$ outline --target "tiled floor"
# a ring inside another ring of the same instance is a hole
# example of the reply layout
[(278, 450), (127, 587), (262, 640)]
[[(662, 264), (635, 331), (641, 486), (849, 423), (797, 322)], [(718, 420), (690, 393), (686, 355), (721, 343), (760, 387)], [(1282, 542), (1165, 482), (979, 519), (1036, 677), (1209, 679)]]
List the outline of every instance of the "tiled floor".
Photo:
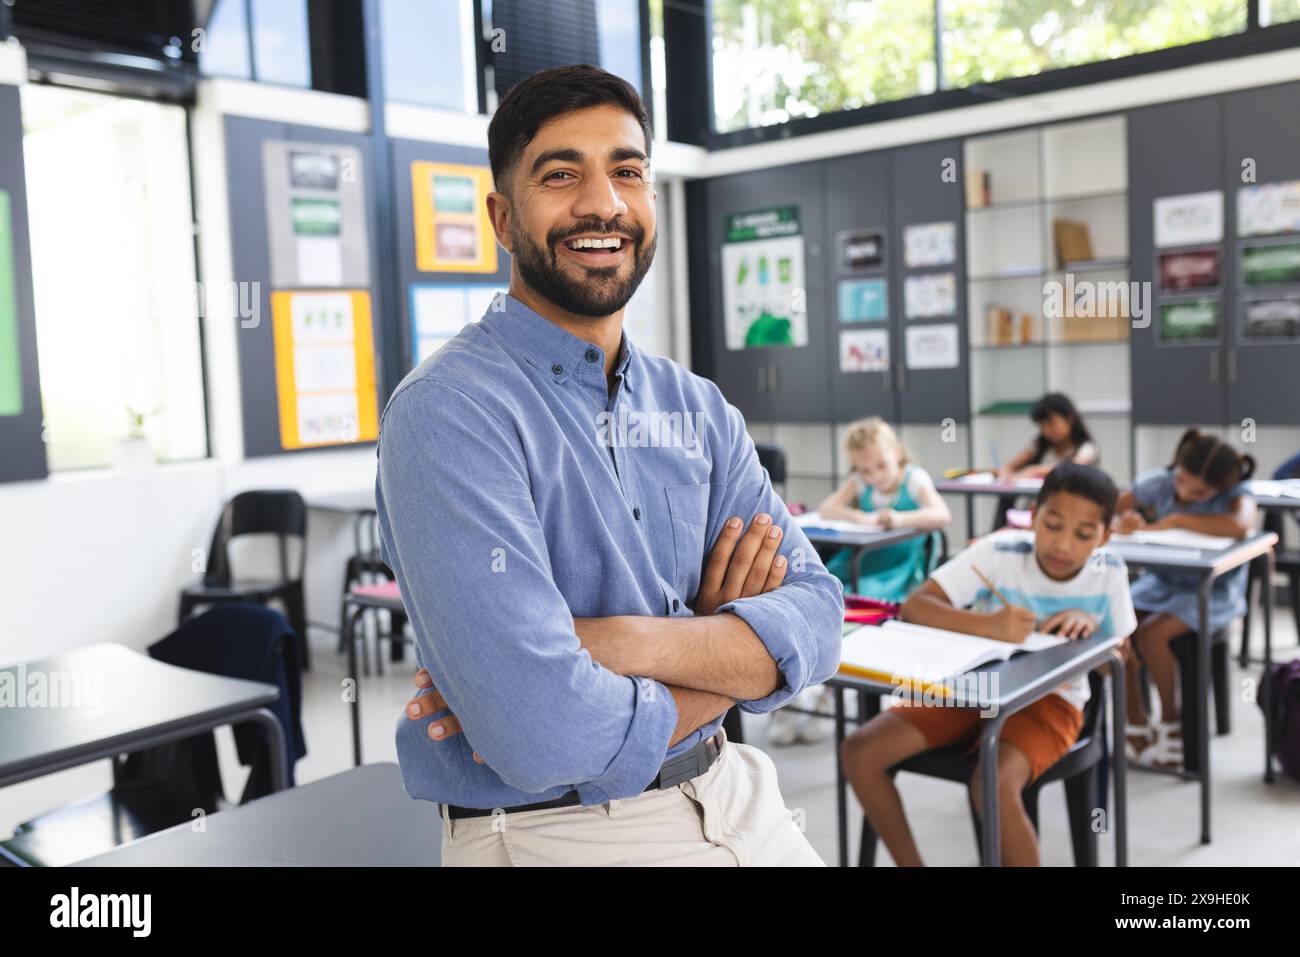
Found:
[[(1281, 777), (1272, 787), (1262, 783), (1263, 726), (1259, 709), (1242, 694), (1234, 699), (1233, 734), (1212, 739), (1214, 842), (1206, 847), (1199, 844), (1199, 802), (1196, 784), (1138, 772), (1129, 778), (1129, 863), (1136, 865), (1294, 864), (1300, 861), (1300, 784)], [(777, 765), (787, 806), (801, 810), (809, 840), (828, 863), (836, 861), (833, 747), (829, 736), (819, 744), (777, 748), (766, 744), (766, 717), (744, 716), (746, 741), (768, 750)], [(296, 767), (301, 784), (332, 774), (351, 766), (351, 739), (347, 708), (342, 699), (343, 659), (333, 653), (333, 638), (321, 632), (313, 640), (315, 668), (305, 676), (304, 724), (310, 752)], [(903, 774), (898, 782), (924, 858), (932, 864), (974, 865), (978, 856), (962, 790), (953, 784)], [(0, 833), (9, 834), (17, 823), (60, 804), (105, 790), (110, 781), (104, 764), (67, 771), (0, 791)], [(385, 675), (363, 680), (363, 748), (366, 761), (395, 761), (393, 729), (413, 689), (409, 669), (389, 667)], [(1044, 789), (1040, 806), (1043, 858), (1046, 865), (1072, 864), (1062, 787), (1056, 783)], [(221, 731), (219, 741), (227, 794), (238, 795), (246, 771), (237, 765), (229, 731)], [(1276, 616), (1278, 657), (1297, 655), (1297, 638), (1291, 614), (1283, 607)], [(856, 843), (860, 818), (850, 797), (852, 859), (856, 861)], [(1240, 688), (1260, 670), (1240, 671), (1234, 664), (1235, 687)], [(1103, 864), (1114, 860), (1109, 836), (1103, 836)], [(881, 864), (891, 863), (883, 847), (877, 856)]]

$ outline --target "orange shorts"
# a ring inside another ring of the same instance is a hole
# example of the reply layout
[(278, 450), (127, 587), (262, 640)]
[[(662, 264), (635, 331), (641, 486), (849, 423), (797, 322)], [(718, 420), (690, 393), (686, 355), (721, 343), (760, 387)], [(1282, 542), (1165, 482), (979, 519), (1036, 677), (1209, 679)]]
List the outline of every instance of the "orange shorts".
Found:
[[(1083, 712), (1056, 694), (1051, 694), (1013, 714), (1003, 723), (999, 740), (1010, 744), (1025, 755), (1030, 765), (1032, 782), (1065, 754), (1076, 742), (1083, 723)], [(965, 754), (973, 759), (978, 749), (979, 711), (974, 709), (932, 706), (903, 702), (885, 712), (904, 719), (921, 731), (929, 749), (964, 743), (970, 744)]]

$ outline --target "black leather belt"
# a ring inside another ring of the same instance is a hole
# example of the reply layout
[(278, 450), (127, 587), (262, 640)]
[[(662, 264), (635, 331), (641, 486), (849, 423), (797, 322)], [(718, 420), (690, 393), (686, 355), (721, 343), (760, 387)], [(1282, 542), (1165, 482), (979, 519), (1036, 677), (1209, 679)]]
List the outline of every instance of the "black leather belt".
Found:
[[(699, 742), (689, 750), (664, 762), (658, 775), (644, 790), (667, 789), (692, 779), (708, 771), (719, 755), (725, 739), (725, 733), (719, 729), (714, 735)], [(558, 798), (541, 802), (498, 809), (471, 808), (445, 804), (446, 818), (453, 820), (490, 816), (499, 811), (506, 814), (565, 807), (580, 804), (580, 796), (575, 789)]]

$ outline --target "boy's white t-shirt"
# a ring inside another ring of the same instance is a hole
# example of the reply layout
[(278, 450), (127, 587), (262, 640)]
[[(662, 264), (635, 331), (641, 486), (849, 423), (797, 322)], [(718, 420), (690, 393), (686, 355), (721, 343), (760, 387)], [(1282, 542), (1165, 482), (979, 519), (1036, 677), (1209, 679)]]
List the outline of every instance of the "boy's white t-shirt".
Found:
[[(1127, 636), (1135, 630), (1137, 623), (1129, 588), (1127, 569), (1123, 559), (1104, 548), (1097, 549), (1075, 576), (1067, 581), (1055, 581), (1040, 568), (1034, 553), (1034, 533), (1026, 530), (1003, 530), (981, 538), (934, 572), (932, 577), (955, 607), (967, 607), (979, 613), (996, 612), (1002, 605), (973, 570), (978, 568), (1009, 601), (1035, 612), (1040, 622), (1067, 608), (1086, 612), (1099, 622), (1096, 634), (1107, 636)], [(1081, 675), (1055, 692), (1081, 710), (1090, 697), (1086, 675)]]

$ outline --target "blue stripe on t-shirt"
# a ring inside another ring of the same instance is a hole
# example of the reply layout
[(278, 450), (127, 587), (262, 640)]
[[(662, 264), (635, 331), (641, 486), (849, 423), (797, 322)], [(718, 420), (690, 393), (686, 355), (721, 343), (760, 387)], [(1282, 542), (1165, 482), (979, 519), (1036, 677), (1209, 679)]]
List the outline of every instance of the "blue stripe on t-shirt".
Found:
[[(1093, 616), (1099, 622), (1097, 634), (1107, 636), (1114, 635), (1114, 624), (1110, 609), (1110, 599), (1105, 593), (1069, 596), (1031, 595), (1019, 589), (1008, 587), (999, 587), (999, 591), (1013, 604), (1028, 608), (1042, 620), (1064, 610), (1078, 610)], [(972, 610), (983, 613), (995, 612), (1002, 606), (989, 589), (981, 588), (971, 606)]]

